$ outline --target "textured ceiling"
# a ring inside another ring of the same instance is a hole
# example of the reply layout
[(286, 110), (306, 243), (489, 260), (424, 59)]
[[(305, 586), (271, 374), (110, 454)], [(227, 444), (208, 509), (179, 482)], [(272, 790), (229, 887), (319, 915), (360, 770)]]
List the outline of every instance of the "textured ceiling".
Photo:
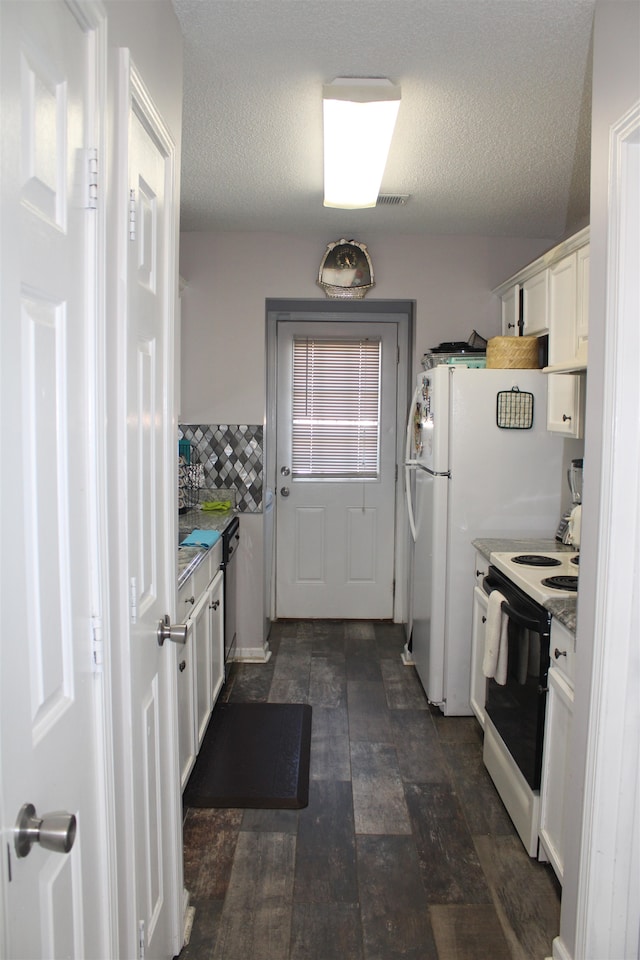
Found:
[[(172, 0), (186, 41), (182, 186), (182, 229), (188, 231), (263, 231), (354, 236), (380, 234), (456, 234), (558, 238), (588, 220), (591, 44), (594, 0), (207, 0)], [(358, 211), (326, 210), (322, 204), (322, 85), (338, 76), (383, 76), (402, 86), (402, 103), (381, 193), (410, 195), (409, 204)]]

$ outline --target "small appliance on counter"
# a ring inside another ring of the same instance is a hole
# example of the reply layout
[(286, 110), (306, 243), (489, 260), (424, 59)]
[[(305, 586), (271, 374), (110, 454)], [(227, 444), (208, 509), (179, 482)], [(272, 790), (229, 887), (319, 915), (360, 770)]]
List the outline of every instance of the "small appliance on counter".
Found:
[(577, 458), (572, 460), (567, 473), (567, 478), (572, 500), (571, 506), (562, 516), (556, 532), (556, 540), (567, 545), (579, 546), (580, 534), (581, 508), (582, 499), (583, 477), (583, 458)]

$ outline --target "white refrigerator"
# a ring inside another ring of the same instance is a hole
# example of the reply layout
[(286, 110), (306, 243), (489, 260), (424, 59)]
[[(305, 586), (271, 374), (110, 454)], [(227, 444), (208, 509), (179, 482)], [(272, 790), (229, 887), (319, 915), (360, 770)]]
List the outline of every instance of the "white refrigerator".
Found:
[(414, 545), (411, 597), (411, 655), (428, 699), (447, 715), (471, 715), (470, 690), (472, 607), (474, 580), (474, 539), (500, 537), (515, 539), (532, 536), (553, 539), (561, 509), (563, 440), (546, 429), (547, 378), (540, 371), (481, 369), (442, 364), (419, 375), (409, 414), (405, 463), (405, 481), (409, 519)]

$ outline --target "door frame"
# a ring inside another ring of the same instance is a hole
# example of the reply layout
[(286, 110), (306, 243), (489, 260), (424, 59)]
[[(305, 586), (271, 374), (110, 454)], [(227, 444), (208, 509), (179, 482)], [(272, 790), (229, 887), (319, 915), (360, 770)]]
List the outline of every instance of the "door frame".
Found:
[(326, 299), (267, 299), (265, 304), (266, 320), (266, 414), (264, 448), (265, 503), (274, 505), (265, 516), (265, 592), (270, 618), (275, 617), (275, 539), (277, 502), (273, 494), (276, 486), (277, 362), (277, 333), (278, 321), (315, 322), (322, 318), (334, 322), (363, 322), (363, 317), (374, 326), (380, 322), (397, 322), (399, 351), (396, 403), (397, 416), (396, 429), (396, 460), (394, 572), (395, 587), (393, 621), (399, 623), (407, 623), (409, 609), (407, 584), (410, 565), (408, 526), (404, 508), (404, 473), (401, 469), (404, 455), (404, 437), (413, 381), (412, 368), (415, 334), (415, 300), (377, 300), (350, 302)]

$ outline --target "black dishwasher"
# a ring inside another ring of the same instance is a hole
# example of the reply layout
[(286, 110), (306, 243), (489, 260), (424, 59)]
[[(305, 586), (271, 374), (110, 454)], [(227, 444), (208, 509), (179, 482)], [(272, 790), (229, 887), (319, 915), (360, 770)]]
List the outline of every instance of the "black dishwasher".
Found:
[(234, 517), (225, 528), (222, 534), (222, 561), (221, 568), (224, 573), (224, 639), (225, 663), (233, 659), (235, 655), (236, 641), (237, 582), (236, 567), (236, 556), (240, 541), (239, 522), (238, 518)]

